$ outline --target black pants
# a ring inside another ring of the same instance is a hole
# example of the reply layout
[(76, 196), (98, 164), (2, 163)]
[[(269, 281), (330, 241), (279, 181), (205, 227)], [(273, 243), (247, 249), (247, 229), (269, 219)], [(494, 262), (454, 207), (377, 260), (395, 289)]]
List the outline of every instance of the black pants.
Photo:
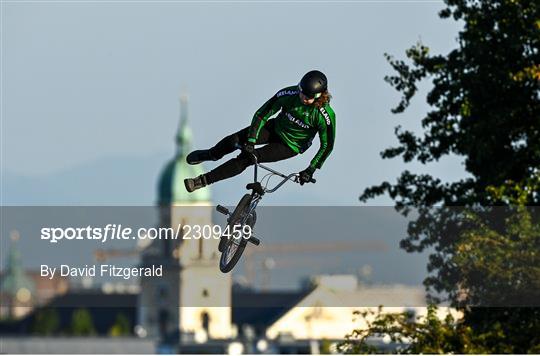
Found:
[[(297, 153), (287, 146), (274, 131), (274, 120), (269, 120), (260, 131), (256, 144), (267, 144), (264, 146), (256, 149), (254, 152), (259, 163), (272, 162), (283, 160), (295, 156)], [(217, 167), (213, 170), (205, 174), (207, 183), (211, 184), (220, 180), (232, 177), (241, 173), (249, 166), (253, 164), (251, 160), (247, 155), (240, 153), (237, 157), (230, 160)], [(209, 150), (214, 158), (219, 159), (237, 149), (235, 146), (238, 144), (242, 146), (247, 142), (249, 127), (245, 128), (224, 138)]]

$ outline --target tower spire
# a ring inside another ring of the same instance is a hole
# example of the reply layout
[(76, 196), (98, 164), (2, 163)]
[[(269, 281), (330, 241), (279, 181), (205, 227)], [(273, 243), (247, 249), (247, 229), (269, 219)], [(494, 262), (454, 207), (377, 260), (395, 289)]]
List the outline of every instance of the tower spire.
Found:
[(188, 124), (188, 111), (187, 107), (188, 103), (188, 98), (186, 94), (180, 94), (180, 120), (177, 134), (176, 138), (177, 150), (177, 155), (186, 155), (190, 152), (191, 148), (192, 134), (191, 130)]

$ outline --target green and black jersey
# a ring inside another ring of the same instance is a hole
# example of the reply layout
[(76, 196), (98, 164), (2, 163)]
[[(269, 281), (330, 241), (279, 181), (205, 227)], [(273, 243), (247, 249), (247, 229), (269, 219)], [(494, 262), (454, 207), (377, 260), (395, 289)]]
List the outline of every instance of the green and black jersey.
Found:
[(294, 152), (302, 153), (310, 146), (313, 139), (318, 132), (320, 141), (320, 148), (309, 165), (314, 168), (320, 168), (331, 152), (333, 148), (335, 137), (335, 113), (328, 103), (320, 108), (310, 105), (304, 105), (299, 96), (299, 91), (297, 86), (290, 86), (279, 91), (262, 106), (254, 115), (249, 132), (248, 141), (254, 143), (256, 142), (260, 131), (270, 117), (279, 112), (275, 124), (275, 131), (281, 138)]

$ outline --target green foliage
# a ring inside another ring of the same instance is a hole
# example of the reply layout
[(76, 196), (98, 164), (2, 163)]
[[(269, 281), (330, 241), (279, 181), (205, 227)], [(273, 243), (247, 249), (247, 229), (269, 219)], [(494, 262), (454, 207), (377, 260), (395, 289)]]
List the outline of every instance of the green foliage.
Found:
[[(469, 228), (460, 214), (430, 208), (437, 204), (445, 206), (484, 206), (506, 204), (505, 200), (489, 191), (495, 187), (501, 187), (511, 181), (520, 184), (532, 179), (538, 174), (540, 165), (540, 82), (537, 71), (540, 60), (540, 30), (538, 23), (540, 16), (540, 5), (534, 1), (484, 1), (446, 0), (448, 7), (440, 13), (442, 17), (452, 17), (465, 23), (458, 37), (458, 47), (446, 55), (430, 55), (428, 48), (419, 43), (406, 52), (412, 64), (387, 56), (397, 75), (386, 77), (387, 81), (404, 95), (394, 112), (403, 112), (417, 91), (417, 84), (424, 79), (432, 79), (432, 88), (426, 97), (431, 109), (422, 120), (423, 135), (418, 137), (415, 133), (396, 128), (399, 146), (385, 150), (381, 155), (385, 158), (401, 157), (407, 162), (414, 160), (424, 163), (436, 161), (446, 155), (453, 154), (464, 157), (465, 169), (472, 177), (445, 184), (439, 179), (426, 174), (416, 174), (405, 170), (394, 184), (387, 182), (366, 189), (359, 199), (365, 201), (382, 194), (389, 194), (395, 202), (396, 209), (406, 216), (416, 208), (419, 217), (409, 225), (407, 237), (401, 241), (401, 247), (410, 252), (418, 252), (431, 247), (434, 251), (427, 266), (431, 274), (425, 281), (431, 295), (450, 290), (460, 283), (460, 271), (449, 261), (456, 250), (456, 238)], [(540, 195), (537, 191), (528, 195), (520, 202), (529, 205), (540, 205)]]
[(59, 316), (57, 310), (49, 308), (40, 309), (36, 312), (34, 321), (31, 328), (31, 333), (39, 335), (52, 335), (56, 334), (59, 330), (60, 322)]
[[(381, 306), (377, 312), (369, 310), (356, 313), (368, 327), (353, 330), (338, 346), (338, 351), (349, 354), (365, 354), (386, 353), (409, 354), (470, 354), (537, 353), (540, 349), (540, 319), (534, 309), (518, 308), (511, 311), (504, 308), (495, 309), (482, 308), (480, 313), (476, 312), (472, 313), (473, 317), (479, 319), (480, 323), (476, 324), (467, 315), (463, 318), (455, 319), (449, 312), (443, 320), (437, 316), (439, 309), (434, 306), (429, 306), (427, 316), (423, 317), (413, 317), (409, 312), (397, 313), (384, 313)], [(520, 328), (515, 328), (518, 322), (531, 324)], [(524, 334), (519, 331), (524, 330), (533, 330), (536, 334), (532, 333)], [(532, 317), (526, 317), (526, 313), (532, 313)], [(386, 339), (386, 343), (381, 344), (381, 339)]]
[(74, 336), (78, 336), (95, 335), (96, 333), (91, 315), (87, 309), (78, 309), (73, 312), (72, 317), (70, 328), (70, 334)]
[[(446, 155), (453, 154), (464, 157), (466, 170), (472, 178), (446, 184), (428, 175), (417, 175), (405, 170), (395, 185), (387, 182), (365, 190), (360, 199), (364, 201), (386, 192), (396, 201), (398, 208), (442, 203), (448, 205), (486, 204), (497, 203), (486, 191), (487, 186), (499, 186), (509, 180), (519, 182), (533, 176), (540, 166), (540, 27), (540, 5), (534, 1), (481, 1), (447, 0), (448, 8), (441, 12), (441, 16), (463, 21), (465, 25), (458, 38), (458, 47), (446, 55), (430, 55), (428, 48), (420, 43), (405, 52), (412, 64), (386, 56), (397, 74), (384, 79), (404, 95), (393, 112), (404, 112), (417, 91), (418, 82), (430, 78), (433, 85), (426, 98), (431, 109), (422, 120), (423, 137), (397, 126), (396, 133), (400, 146), (385, 150), (382, 154), (383, 158), (402, 157), (405, 162), (416, 160), (422, 163), (437, 161)], [(527, 203), (540, 203), (540, 198), (537, 194)], [(422, 248), (411, 242), (410, 249)]]
[(114, 324), (113, 324), (109, 330), (109, 335), (114, 337), (130, 335), (131, 333), (131, 324), (129, 320), (124, 314), (120, 313), (116, 315), (116, 319)]
[(523, 206), (512, 208), (495, 207), (490, 214), (490, 220), (501, 215), (508, 215), (499, 229), (494, 229), (477, 215), (468, 213), (466, 217), (471, 225), (477, 227), (464, 232), (457, 241), (455, 247), (456, 253), (449, 258), (450, 263), (457, 267), (460, 272), (460, 284), (465, 290), (466, 295), (463, 299), (465, 305), (504, 306), (534, 306), (540, 302), (540, 225), (528, 208)]
[[(382, 152), (382, 158), (402, 158), (406, 163), (415, 160), (423, 164), (437, 161), (449, 155), (462, 156), (468, 178), (446, 183), (435, 177), (404, 171), (395, 183), (387, 182), (365, 189), (359, 200), (364, 201), (386, 193), (395, 201), (395, 208), (405, 216), (416, 213), (415, 220), (409, 224), (406, 238), (401, 241), (401, 247), (409, 252), (431, 251), (427, 268), (429, 273), (424, 282), (433, 301), (437, 302), (440, 292), (446, 293), (451, 303), (464, 311), (463, 325), (471, 328), (470, 339), (479, 352), (517, 353), (536, 352), (540, 349), (540, 310), (538, 306), (539, 260), (539, 214), (531, 207), (540, 205), (540, 3), (536, 1), (514, 0), (446, 0), (447, 7), (439, 13), (441, 17), (462, 21), (464, 28), (459, 32), (457, 48), (445, 55), (432, 55), (424, 44), (417, 44), (406, 52), (408, 62), (385, 55), (397, 74), (384, 78), (403, 95), (393, 113), (404, 112), (418, 91), (418, 84), (425, 79), (432, 83), (426, 99), (431, 108), (421, 120), (423, 131), (419, 136), (398, 126), (395, 132), (400, 144)], [(447, 343), (445, 352), (468, 352), (473, 348), (458, 350)], [(434, 345), (424, 349), (435, 351)]]
[[(442, 17), (451, 17), (463, 21), (465, 25), (458, 38), (458, 48), (445, 55), (430, 55), (428, 47), (418, 44), (405, 53), (413, 64), (385, 55), (397, 74), (384, 79), (403, 94), (401, 101), (392, 112), (399, 113), (405, 111), (417, 90), (418, 82), (430, 78), (433, 86), (427, 97), (427, 102), (432, 108), (422, 120), (423, 136), (418, 138), (413, 132), (395, 128), (401, 146), (385, 150), (382, 155), (385, 159), (400, 156), (407, 162), (415, 159), (423, 163), (435, 161), (451, 153), (464, 157), (466, 170), (474, 177), (470, 180), (464, 180), (455, 185), (443, 185), (439, 182), (430, 180), (431, 189), (441, 190), (432, 198), (437, 201), (459, 205), (476, 201), (483, 196), (488, 185), (500, 185), (508, 179), (520, 181), (532, 174), (535, 168), (540, 167), (540, 112), (540, 61), (539, 57), (540, 31), (538, 24), (540, 16), (540, 5), (534, 1), (481, 1), (447, 0), (448, 8), (441, 12)], [(368, 198), (385, 191), (406, 203), (431, 203), (410, 195), (416, 188), (405, 180), (403, 184), (379, 186), (380, 190), (367, 190), (363, 197)], [(402, 191), (398, 187), (410, 187), (413, 191)], [(414, 176), (419, 180), (426, 176)]]
[[(461, 271), (462, 285), (467, 295), (462, 304), (465, 312), (464, 320), (474, 331), (479, 342), (492, 353), (538, 353), (540, 349), (540, 309), (538, 305), (540, 297), (540, 219), (538, 207), (528, 207), (524, 205), (534, 194), (538, 194), (540, 185), (540, 173), (520, 183), (509, 181), (498, 187), (488, 187), (487, 191), (499, 201), (509, 204), (500, 214), (501, 207), (495, 207), (490, 210), (497, 210), (502, 219), (500, 226), (496, 229), (480, 219), (479, 215), (469, 215), (467, 218), (474, 222), (475, 228), (464, 232), (456, 244), (457, 253), (451, 259)], [(471, 307), (465, 308), (465, 305), (480, 305), (496, 307)]]
[(321, 339), (320, 354), (333, 354), (335, 350), (334, 349), (333, 342), (327, 339), (323, 339), (322, 341)]
[[(479, 345), (471, 328), (465, 325), (448, 313), (442, 321), (437, 315), (437, 307), (429, 306), (426, 317), (414, 317), (410, 312), (396, 313), (384, 313), (381, 306), (377, 312), (369, 310), (355, 313), (367, 324), (367, 328), (354, 330), (338, 347), (341, 352), (348, 353), (358, 353), (365, 354), (394, 352), (400, 354), (412, 354), (427, 353), (431, 354), (454, 353), (462, 354), (469, 353), (486, 353), (486, 349)], [(386, 338), (389, 344), (384, 347), (379, 346), (374, 343), (382, 338)]]
[(470, 308), (465, 312), (464, 321), (474, 332), (477, 343), (482, 345), (488, 351), (485, 353), (508, 354), (537, 354), (540, 350), (540, 309), (537, 307), (518, 307), (510, 308), (506, 307), (496, 308), (493, 307), (489, 308), (482, 307), (478, 308)]
[[(350, 334), (346, 336), (346, 340), (338, 344), (338, 350), (343, 353), (354, 354), (396, 353), (401, 354), (446, 354), (450, 353), (461, 354), (537, 354), (540, 350), (540, 316), (537, 309), (529, 308), (481, 308), (480, 310), (468, 311), (463, 318), (456, 319), (449, 314), (442, 320), (437, 315), (439, 308), (429, 305), (427, 317), (414, 317), (409, 312), (397, 313), (384, 313), (381, 308), (376, 312), (370, 310), (354, 313), (362, 318), (367, 327), (356, 329)], [(519, 323), (524, 324), (520, 328), (515, 328)], [(522, 333), (523, 330), (531, 330), (527, 333)], [(387, 343), (381, 343), (385, 338)]]

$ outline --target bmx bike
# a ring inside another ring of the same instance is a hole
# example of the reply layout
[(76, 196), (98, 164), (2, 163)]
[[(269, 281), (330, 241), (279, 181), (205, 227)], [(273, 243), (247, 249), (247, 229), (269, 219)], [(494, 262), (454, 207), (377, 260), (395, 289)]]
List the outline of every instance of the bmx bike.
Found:
[[(259, 163), (255, 154), (251, 153), (254, 164), (254, 182), (247, 184), (246, 189), (252, 190), (251, 194), (245, 194), (241, 199), (235, 208), (232, 213), (225, 207), (221, 205), (216, 206), (216, 210), (224, 215), (228, 216), (226, 230), (230, 233), (226, 236), (221, 236), (218, 249), (221, 252), (220, 265), (219, 265), (221, 272), (226, 273), (231, 271), (240, 259), (248, 242), (258, 246), (261, 242), (253, 233), (254, 226), (257, 218), (256, 209), (264, 194), (275, 192), (288, 181), (292, 181), (296, 183), (300, 183), (299, 174), (297, 173), (286, 175)], [(278, 176), (284, 178), (272, 188), (268, 188), (269, 180), (274, 176)], [(258, 167), (269, 172), (258, 182)], [(310, 182), (315, 184), (316, 180), (312, 178)], [(267, 180), (265, 185), (262, 184), (266, 178)]]

